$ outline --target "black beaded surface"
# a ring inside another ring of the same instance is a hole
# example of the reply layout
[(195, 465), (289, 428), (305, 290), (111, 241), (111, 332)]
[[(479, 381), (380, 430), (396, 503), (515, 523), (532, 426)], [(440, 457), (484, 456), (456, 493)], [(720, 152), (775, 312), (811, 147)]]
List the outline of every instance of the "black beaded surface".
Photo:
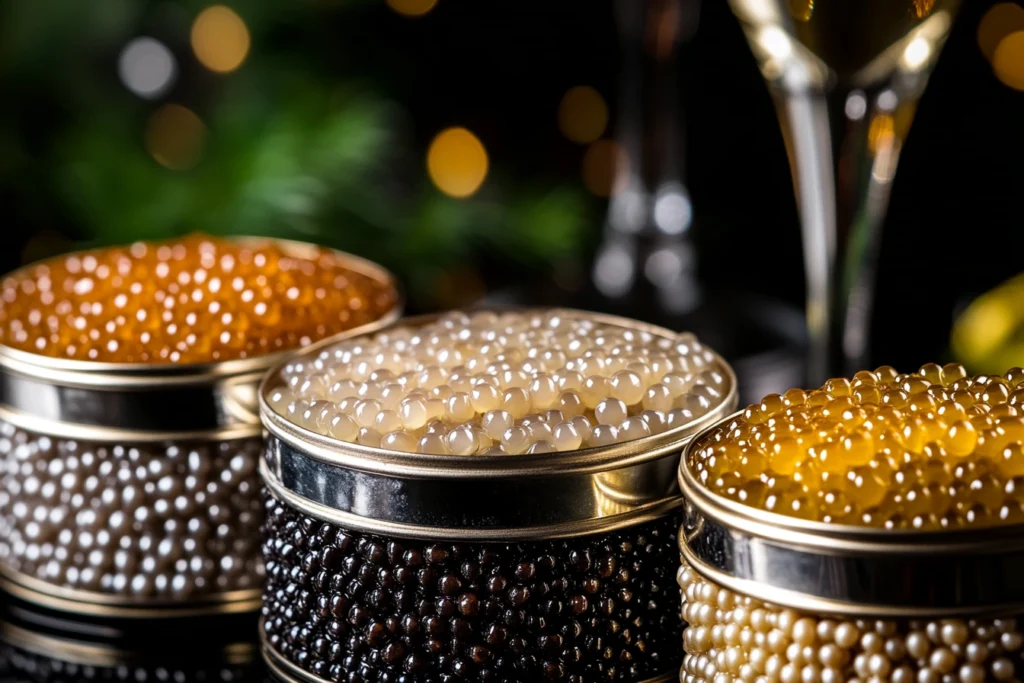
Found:
[(267, 579), (263, 612), (265, 634), (270, 645), (288, 660), (320, 678), (348, 683), (437, 683), (467, 680), (499, 683), (641, 681), (678, 669), (681, 662), (680, 590), (676, 584), (678, 514), (612, 533), (562, 540), (521, 543), (457, 543), (399, 539), (348, 531), (306, 516), (266, 494), (264, 549)]

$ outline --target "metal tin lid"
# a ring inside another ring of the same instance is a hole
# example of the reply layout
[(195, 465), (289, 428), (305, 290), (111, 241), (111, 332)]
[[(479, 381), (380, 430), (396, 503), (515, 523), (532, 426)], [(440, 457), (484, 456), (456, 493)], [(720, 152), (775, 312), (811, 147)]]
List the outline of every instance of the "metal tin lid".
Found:
[[(721, 401), (704, 416), (683, 427), (631, 441), (577, 451), (515, 455), (434, 455), (373, 448), (316, 434), (279, 415), (268, 403), (268, 396), (282, 385), (280, 366), (268, 374), (260, 390), (260, 415), (268, 433), (265, 459), (260, 468), (266, 484), (274, 495), (305, 514), (355, 530), (407, 537), (493, 541), (561, 538), (611, 530), (662, 516), (681, 504), (674, 474), (681, 449), (697, 431), (736, 408), (736, 378), (727, 362), (714, 356), (726, 380)], [(657, 337), (674, 338), (675, 332), (627, 319), (559, 309), (564, 315), (584, 316), (602, 324), (649, 332)], [(400, 326), (418, 326), (433, 321), (436, 315), (400, 320)], [(324, 343), (299, 357), (314, 358)]]
[(679, 540), (683, 559), (700, 575), (725, 588), (774, 604), (812, 612), (852, 616), (919, 618), (945, 616), (1010, 613), (1024, 610), (1024, 530), (1018, 525), (945, 531), (890, 530), (803, 520), (747, 506), (709, 491), (693, 474), (692, 463), (703, 437), (740, 416), (736, 412), (692, 438), (678, 467), (678, 482), (685, 501), (684, 520)]
[[(96, 440), (156, 441), (190, 438), (229, 439), (260, 434), (258, 411), (257, 387), (265, 371), (296, 352), (292, 350), (243, 359), (197, 364), (106, 363), (54, 358), (0, 345), (0, 418), (28, 430), (64, 438)], [(333, 252), (344, 266), (389, 287), (396, 292), (395, 307), (375, 323), (344, 332), (339, 338), (388, 325), (401, 315), (402, 299), (396, 278), (377, 264), (343, 252)], [(244, 237), (231, 240), (250, 245), (273, 244), (295, 257), (307, 256), (322, 248), (301, 242)]]

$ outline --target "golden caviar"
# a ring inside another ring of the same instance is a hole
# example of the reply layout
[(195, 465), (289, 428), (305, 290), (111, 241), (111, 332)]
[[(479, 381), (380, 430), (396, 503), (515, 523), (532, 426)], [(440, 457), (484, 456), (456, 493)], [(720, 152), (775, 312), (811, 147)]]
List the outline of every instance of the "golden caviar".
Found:
[(312, 247), (299, 257), (273, 241), (245, 242), (201, 235), (193, 235), (167, 242), (139, 242), (127, 247), (104, 248), (52, 258), (11, 273), (0, 284), (0, 344), (49, 357), (117, 363), (197, 363), (240, 359), (289, 349), (378, 320), (396, 305), (397, 293), (388, 285), (348, 268), (341, 254)]
[(1004, 375), (969, 377), (962, 366), (929, 364), (912, 374), (900, 374), (890, 367), (859, 372), (851, 379), (834, 378), (815, 391), (791, 390), (781, 395), (773, 394), (746, 408), (740, 416), (706, 435), (687, 462), (699, 481), (714, 493), (763, 510), (813, 521), (895, 529), (930, 529), (989, 526), (1024, 522), (1024, 370), (1015, 367)]

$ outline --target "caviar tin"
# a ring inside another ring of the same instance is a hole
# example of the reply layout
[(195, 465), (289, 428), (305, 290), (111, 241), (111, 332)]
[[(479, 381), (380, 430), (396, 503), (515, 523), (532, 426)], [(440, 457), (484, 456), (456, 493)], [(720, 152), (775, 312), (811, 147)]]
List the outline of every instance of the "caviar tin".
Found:
[[(0, 344), (0, 587), (16, 597), (46, 608), (85, 615), (141, 618), (250, 611), (259, 609), (263, 573), (259, 532), (262, 516), (257, 467), (263, 446), (256, 391), (265, 371), (292, 353), (287, 351), (213, 363), (112, 363), (47, 357)], [(354, 333), (388, 324), (400, 315), (401, 301), (394, 277), (379, 266), (359, 258), (297, 242), (238, 237), (227, 242), (253, 248), (269, 245), (296, 259), (328, 252), (345, 266), (394, 292), (394, 305), (378, 321), (342, 334)]]
[(22, 604), (11, 604), (0, 608), (0, 680), (10, 683), (75, 683), (89, 681), (164, 681), (171, 683), (213, 682), (232, 683), (255, 683), (267, 680), (254, 636), (254, 618), (252, 614), (149, 621), (82, 621)]
[(684, 644), (687, 655), (678, 680), (689, 683), (724, 680), (776, 680), (789, 681), (886, 680), (909, 682), (1019, 680), (1024, 670), (1024, 583), (1024, 529), (1018, 524), (975, 528), (923, 530), (865, 527), (800, 519), (747, 506), (708, 490), (695, 476), (692, 465), (704, 437), (742, 415), (735, 413), (695, 437), (684, 452), (677, 475), (685, 503), (679, 538), (682, 564), (676, 577), (684, 595)]
[[(286, 681), (400, 681), (414, 683), (441, 681), (675, 681), (680, 661), (678, 595), (674, 582), (681, 501), (674, 474), (681, 450), (695, 432), (736, 407), (736, 380), (728, 365), (715, 356), (724, 381), (722, 402), (704, 416), (671, 431), (610, 445), (559, 452), (512, 455), (440, 455), (383, 450), (317, 435), (276, 413), (268, 399), (283, 381), (278, 372), (270, 372), (259, 394), (268, 443), (260, 469), (267, 490), (264, 552), (268, 572), (261, 631), (265, 656), (273, 672)], [(563, 315), (585, 315), (607, 324), (670, 339), (675, 333), (626, 319), (567, 311)], [(399, 326), (416, 327), (434, 319), (423, 317), (403, 320)], [(319, 350), (314, 348), (296, 362), (315, 360)]]

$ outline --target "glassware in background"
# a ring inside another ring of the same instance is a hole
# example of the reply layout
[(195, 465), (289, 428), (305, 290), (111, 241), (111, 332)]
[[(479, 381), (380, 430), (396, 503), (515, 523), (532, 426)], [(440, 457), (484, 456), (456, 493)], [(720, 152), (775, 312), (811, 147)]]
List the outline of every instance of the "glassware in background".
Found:
[(959, 0), (730, 0), (773, 95), (790, 158), (801, 221), (807, 289), (807, 322), (809, 339), (808, 380), (813, 386), (834, 375), (849, 375), (865, 366), (867, 360), (872, 297), (880, 232), (901, 147), (931, 70), (949, 32)]
[(644, 302), (654, 300), (661, 311), (676, 315), (689, 313), (700, 303), (700, 289), (696, 274), (696, 254), (689, 232), (692, 221), (692, 207), (681, 169), (682, 128), (677, 96), (679, 85), (677, 63), (679, 46), (693, 35), (699, 22), (700, 0), (616, 0), (615, 15), (623, 51), (616, 137), (622, 158), (616, 166), (615, 191), (609, 203), (602, 242), (594, 262), (592, 277), (596, 289), (613, 302)]

